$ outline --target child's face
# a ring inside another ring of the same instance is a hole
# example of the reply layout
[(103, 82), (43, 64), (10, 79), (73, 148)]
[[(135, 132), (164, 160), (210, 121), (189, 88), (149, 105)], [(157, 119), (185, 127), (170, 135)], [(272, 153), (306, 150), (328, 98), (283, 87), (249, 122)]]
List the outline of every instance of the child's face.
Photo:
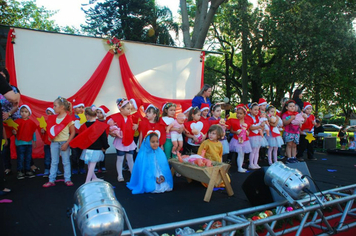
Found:
[(54, 115), (54, 113), (52, 111), (48, 110), (46, 112), (47, 115)]
[(53, 108), (56, 114), (59, 114), (63, 109), (64, 111), (64, 105), (61, 105), (57, 102), (59, 101), (55, 101), (53, 105)]
[(263, 104), (265, 105), (260, 105), (259, 108), (261, 111), (265, 111), (266, 109), (267, 104)]
[(30, 114), (29, 110), (25, 107), (24, 107), (22, 108), (21, 108), (20, 112), (22, 119), (28, 119), (30, 115)]
[(250, 110), (252, 111), (250, 111), (252, 115), (257, 116), (259, 112), (259, 106), (255, 106)]
[(218, 140), (218, 136), (216, 130), (214, 130), (208, 133), (209, 140), (213, 141), (217, 141)]
[(308, 106), (310, 107), (308, 107), (303, 111), (308, 115), (310, 115), (312, 111), (312, 107)]
[(201, 116), (206, 117), (207, 117), (207, 116), (209, 112), (209, 110), (204, 110), (201, 112)]
[(215, 118), (217, 118), (221, 117), (221, 113), (222, 111), (221, 107), (217, 107), (212, 113)]
[(131, 104), (129, 103), (127, 103), (124, 107), (120, 108), (120, 112), (123, 116), (127, 116), (131, 114)]
[(105, 117), (101, 110), (98, 109), (96, 110), (97, 118), (102, 120), (102, 119), (106, 118)]
[(155, 113), (151, 110), (147, 112), (146, 115), (146, 116), (149, 121), (153, 121), (155, 119), (156, 115), (156, 113)]
[(245, 116), (245, 112), (241, 109), (239, 109), (236, 111), (236, 115), (237, 119), (243, 119)]
[(201, 117), (201, 113), (199, 110), (195, 115), (193, 112), (192, 117), (194, 121), (199, 121)]
[(276, 112), (276, 109), (274, 108), (272, 108), (268, 110), (268, 114), (272, 116), (274, 116)]
[(176, 107), (174, 106), (172, 106), (168, 108), (167, 112), (167, 116), (170, 117), (174, 117), (176, 112)]
[(80, 114), (84, 113), (84, 106), (82, 106), (74, 108), (75, 115), (76, 114)]
[(150, 145), (152, 149), (156, 150), (159, 146), (159, 140), (157, 136), (152, 136), (150, 139)]
[(292, 101), (291, 103), (288, 103), (286, 107), (287, 111), (294, 112), (295, 110), (295, 105)]

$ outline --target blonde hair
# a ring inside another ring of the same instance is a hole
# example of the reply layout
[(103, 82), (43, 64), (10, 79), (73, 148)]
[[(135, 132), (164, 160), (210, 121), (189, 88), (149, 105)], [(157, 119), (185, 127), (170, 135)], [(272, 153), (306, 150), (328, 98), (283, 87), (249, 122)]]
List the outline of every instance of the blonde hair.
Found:
[(63, 105), (65, 110), (65, 111), (69, 112), (71, 115), (72, 111), (72, 107), (71, 103), (65, 98), (60, 96), (54, 101), (57, 102), (60, 106)]

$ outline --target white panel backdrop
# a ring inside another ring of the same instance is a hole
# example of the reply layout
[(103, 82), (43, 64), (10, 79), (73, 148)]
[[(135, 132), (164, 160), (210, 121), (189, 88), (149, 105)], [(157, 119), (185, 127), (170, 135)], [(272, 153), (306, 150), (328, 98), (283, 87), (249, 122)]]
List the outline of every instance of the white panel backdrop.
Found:
[[(16, 43), (14, 47), (16, 69), (18, 86), (22, 94), (45, 101), (53, 101), (57, 96), (69, 97), (76, 93), (91, 76), (108, 51), (108, 46), (103, 39), (54, 33), (49, 33), (23, 29), (16, 29)], [(130, 68), (143, 88), (153, 95), (164, 98), (190, 99), (200, 90), (201, 72), (200, 52), (196, 51), (128, 42), (124, 42), (124, 49)], [(96, 106), (104, 104), (111, 110), (110, 114), (118, 111), (115, 102), (118, 97), (126, 97), (121, 78), (118, 59), (116, 55), (113, 60), (105, 82), (95, 101)]]

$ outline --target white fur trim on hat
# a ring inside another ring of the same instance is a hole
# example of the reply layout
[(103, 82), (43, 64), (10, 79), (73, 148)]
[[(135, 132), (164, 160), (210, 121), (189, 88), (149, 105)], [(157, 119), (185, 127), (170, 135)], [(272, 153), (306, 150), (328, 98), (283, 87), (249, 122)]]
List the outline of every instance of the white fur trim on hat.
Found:
[(31, 116), (32, 114), (32, 112), (29, 106), (24, 104), (25, 105), (21, 105), (19, 109), (20, 110), (24, 107), (28, 109)]
[(156, 109), (157, 109), (153, 104), (149, 104), (145, 110), (144, 112), (146, 113), (149, 108), (152, 107)]
[(56, 114), (53, 108), (49, 107), (46, 109), (46, 114), (48, 110), (49, 111), (50, 111), (54, 114)]
[(136, 110), (138, 110), (138, 107), (135, 99), (132, 98), (128, 101), (130, 101)]
[(193, 107), (192, 106), (190, 107), (184, 111), (182, 112), (185, 113), (186, 113), (190, 111)]
[[(200, 109), (201, 112), (205, 110), (209, 110), (209, 107), (202, 107), (204, 108)], [(190, 110), (190, 109), (189, 108), (189, 110)]]
[(81, 104), (78, 104), (74, 106), (73, 107), (73, 108), (77, 108), (82, 106), (85, 107), (84, 103), (79, 103)]
[(312, 105), (308, 105), (304, 107), (303, 110), (304, 112), (308, 107), (312, 107)]

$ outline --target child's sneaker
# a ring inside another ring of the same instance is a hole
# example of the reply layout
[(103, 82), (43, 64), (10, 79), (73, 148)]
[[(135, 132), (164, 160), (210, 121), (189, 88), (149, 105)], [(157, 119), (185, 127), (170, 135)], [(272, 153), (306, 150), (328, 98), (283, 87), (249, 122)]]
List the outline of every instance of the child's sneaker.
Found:
[(17, 174), (17, 179), (24, 179), (25, 177), (24, 173), (20, 171), (18, 171)]
[(34, 178), (35, 176), (36, 175), (32, 172), (34, 171), (27, 171), (25, 176), (28, 178)]
[(58, 177), (63, 176), (63, 174), (59, 169), (57, 172), (57, 176), (60, 176)]
[(98, 172), (98, 168), (95, 168), (94, 171), (94, 173), (97, 173)]
[(44, 178), (48, 177), (50, 173), (48, 169), (45, 169), (45, 171), (43, 175)]
[(86, 174), (86, 170), (82, 168), (79, 170), (80, 174)]
[(298, 162), (297, 158), (293, 157), (289, 158), (286, 160), (286, 163), (298, 163)]
[(105, 167), (102, 167), (101, 169), (102, 173), (106, 173), (107, 171)]
[(72, 174), (78, 174), (78, 170), (76, 169), (72, 169)]

